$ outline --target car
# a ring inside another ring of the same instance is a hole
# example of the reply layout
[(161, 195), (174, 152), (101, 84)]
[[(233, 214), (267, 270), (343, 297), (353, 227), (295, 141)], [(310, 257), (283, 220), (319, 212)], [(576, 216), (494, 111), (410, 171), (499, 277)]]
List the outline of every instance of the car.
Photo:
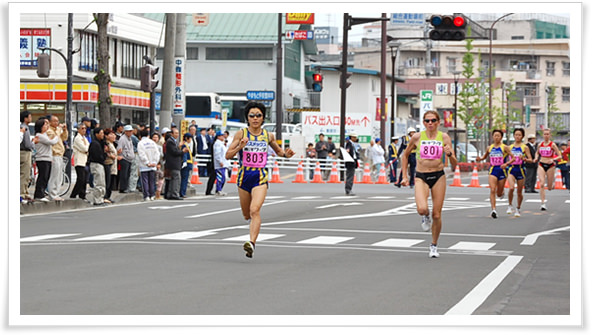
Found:
[(477, 157), (479, 155), (477, 150), (476, 147), (469, 143), (468, 144), (468, 156), (466, 152), (467, 143), (466, 143), (461, 142), (457, 144), (457, 148), (458, 158), (459, 162), (475, 162)]
[[(226, 126), (226, 130), (229, 132), (230, 136), (234, 136), (235, 133), (240, 130), (249, 126), (245, 123), (232, 121), (227, 121)], [(209, 127), (213, 127), (217, 131), (222, 129), (222, 120), (215, 119), (217, 120), (212, 120), (208, 126)]]
[[(293, 124), (283, 123), (282, 126), (282, 134), (301, 134), (302, 132), (301, 124)], [(265, 124), (261, 127), (265, 129), (269, 132), (276, 132), (276, 124), (274, 123), (268, 123), (270, 124)]]

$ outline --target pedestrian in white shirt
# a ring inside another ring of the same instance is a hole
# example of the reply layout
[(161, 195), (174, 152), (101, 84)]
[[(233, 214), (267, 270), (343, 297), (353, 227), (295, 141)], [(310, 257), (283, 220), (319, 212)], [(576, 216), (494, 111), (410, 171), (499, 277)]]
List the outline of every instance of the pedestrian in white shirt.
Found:
[(216, 140), (214, 144), (214, 165), (216, 173), (216, 195), (223, 196), (227, 194), (222, 190), (226, 180), (226, 171), (230, 166), (230, 164), (226, 157), (227, 146), (225, 144), (225, 135), (220, 131), (216, 131)]
[(157, 165), (160, 160), (160, 153), (156, 144), (149, 136), (147, 128), (140, 131), (141, 140), (138, 144), (138, 151), (139, 167), (141, 175), (142, 190), (144, 199), (144, 201), (155, 199), (155, 185), (156, 181), (155, 178)]
[(372, 176), (374, 180), (376, 180), (382, 164), (386, 163), (385, 162), (385, 152), (381, 145), (381, 138), (376, 138), (375, 140), (371, 140), (370, 144), (371, 146), (368, 151), (373, 165), (372, 172)]

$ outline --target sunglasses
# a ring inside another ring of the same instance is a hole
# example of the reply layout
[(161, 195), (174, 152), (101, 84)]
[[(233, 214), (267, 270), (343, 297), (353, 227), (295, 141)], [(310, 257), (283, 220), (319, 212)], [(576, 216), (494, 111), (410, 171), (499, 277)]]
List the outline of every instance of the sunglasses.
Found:
[(424, 119), (424, 122), (429, 123), (434, 123), (438, 122), (438, 119), (434, 118), (435, 119)]
[(263, 117), (263, 114), (249, 114), (248, 116), (251, 118), (259, 118)]

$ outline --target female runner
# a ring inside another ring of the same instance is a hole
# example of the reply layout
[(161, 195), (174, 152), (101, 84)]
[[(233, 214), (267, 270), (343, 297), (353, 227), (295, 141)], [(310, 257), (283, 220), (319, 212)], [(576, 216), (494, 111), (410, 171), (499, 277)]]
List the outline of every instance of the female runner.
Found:
[[(506, 167), (512, 163), (514, 159), (510, 151), (510, 148), (502, 143), (503, 132), (497, 129), (492, 131), (492, 136), (494, 143), (488, 147), (483, 157), (477, 157), (475, 161), (479, 162), (486, 159), (489, 155), (490, 159), (489, 179), (488, 179), (490, 190), (490, 201), (492, 210), (491, 215), (495, 220), (498, 216), (496, 209), (496, 195), (502, 199), (504, 194), (504, 187), (506, 176)], [(504, 162), (507, 156), (511, 157), (508, 162)]]
[[(520, 128), (514, 129), (514, 137), (515, 141), (511, 147), (511, 153), (514, 158), (512, 165), (509, 165), (507, 174), (509, 187), (508, 200), (509, 205), (506, 213), (511, 215), (513, 213), (515, 217), (520, 217), (520, 210), (523, 199), (523, 192), (525, 181), (525, 175), (524, 162), (531, 163), (532, 159), (530, 152), (526, 146), (522, 141), (525, 134), (524, 129)], [(515, 209), (512, 207), (514, 187), (515, 182), (517, 185), (517, 205)]]
[(268, 154), (268, 147), (271, 147), (280, 157), (291, 158), (295, 153), (289, 148), (285, 151), (278, 145), (273, 134), (262, 128), (264, 122), (266, 109), (262, 103), (250, 102), (245, 105), (245, 118), (249, 126), (236, 133), (226, 155), (226, 159), (232, 159), (238, 152), (240, 166), (237, 178), (237, 183), (241, 208), (244, 217), (250, 226), (250, 240), (244, 243), (243, 248), (248, 258), (252, 258), (255, 247), (255, 243), (259, 234), (261, 223), (260, 210), (267, 194), (268, 184), (268, 171), (266, 167)]
[(535, 162), (540, 156), (540, 159), (537, 173), (540, 183), (541, 210), (547, 210), (545, 202), (545, 182), (549, 191), (554, 188), (554, 178), (556, 166), (556, 161), (553, 157), (555, 153), (557, 158), (561, 158), (561, 153), (555, 143), (551, 141), (551, 129), (543, 129), (543, 141), (538, 145), (538, 149), (535, 158)]
[[(414, 134), (411, 138), (409, 143), (402, 156), (402, 184), (406, 187), (409, 183), (407, 173), (408, 157), (416, 148), (417, 167), (415, 189), (415, 195), (417, 211), (422, 217), (421, 228), (426, 231), (432, 230), (432, 241), (428, 255), (431, 259), (439, 257), (437, 245), (442, 225), (441, 215), (446, 189), (446, 180), (442, 155), (446, 154), (453, 170), (455, 169), (457, 162), (449, 135), (438, 131), (440, 120), (439, 114), (434, 111), (426, 111), (422, 120), (427, 130)], [(432, 217), (430, 218), (428, 199), (431, 190), (432, 200)]]

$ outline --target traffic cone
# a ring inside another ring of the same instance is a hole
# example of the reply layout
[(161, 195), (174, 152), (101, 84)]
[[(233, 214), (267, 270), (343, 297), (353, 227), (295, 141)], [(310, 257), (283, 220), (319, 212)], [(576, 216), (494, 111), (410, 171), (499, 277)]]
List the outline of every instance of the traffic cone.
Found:
[(480, 183), (479, 182), (477, 167), (475, 166), (472, 173), (472, 178), (470, 184), (469, 183), (468, 187), (481, 187)]
[(555, 183), (554, 188), (557, 189), (565, 189), (567, 188), (563, 185), (561, 173), (559, 169), (556, 169), (555, 179)]
[(456, 165), (454, 176), (452, 184), (450, 184), (450, 186), (461, 187), (463, 186), (461, 182), (460, 169), (458, 165)]
[(381, 163), (381, 165), (378, 180), (376, 183), (377, 184), (389, 184), (389, 183), (386, 179), (386, 173), (384, 164)]
[(311, 183), (324, 183), (326, 182), (322, 180), (320, 165), (320, 163), (318, 162), (316, 162), (316, 166), (315, 168), (313, 180), (312, 179)]
[(232, 172), (231, 173), (231, 177), (228, 183), (237, 183), (238, 172), (238, 168), (236, 160), (233, 164)]
[(537, 175), (537, 181), (535, 189), (540, 189), (541, 187), (541, 185), (539, 177)]
[(365, 163), (364, 169), (363, 178), (361, 183), (366, 184), (373, 184), (371, 177), (369, 163)]
[(193, 170), (191, 180), (190, 179), (191, 184), (195, 185), (196, 184), (202, 184), (202, 182), (200, 182), (199, 177), (198, 167), (196, 163), (193, 167)]
[(505, 188), (510, 188), (509, 182), (509, 178), (506, 178)]
[(329, 183), (341, 183), (339, 173), (337, 167), (337, 161), (336, 163), (334, 160), (333, 165), (331, 170), (330, 179), (328, 182)]
[(301, 160), (298, 165), (296, 176), (295, 180), (292, 181), (292, 183), (307, 183), (304, 178), (303, 163)]
[(277, 161), (276, 162), (275, 160), (274, 165), (272, 172), (272, 178), (270, 181), (270, 183), (283, 183), (283, 182), (280, 178), (279, 167)]

